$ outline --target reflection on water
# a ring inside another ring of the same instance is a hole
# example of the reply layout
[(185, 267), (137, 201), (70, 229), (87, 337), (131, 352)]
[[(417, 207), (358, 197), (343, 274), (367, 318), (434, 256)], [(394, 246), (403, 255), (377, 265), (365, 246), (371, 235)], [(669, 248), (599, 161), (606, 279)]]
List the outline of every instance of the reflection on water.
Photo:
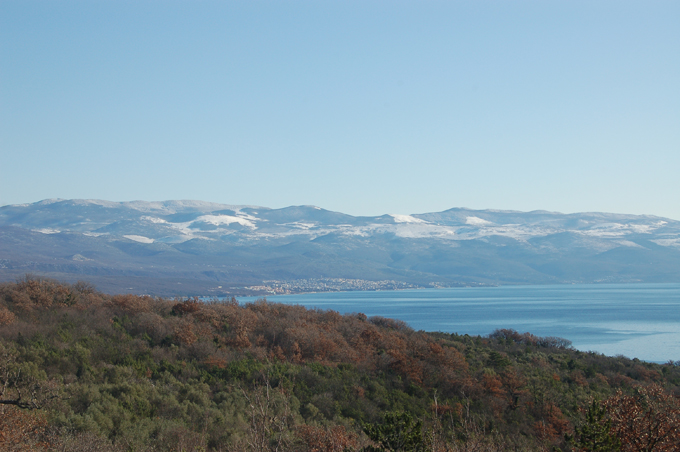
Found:
[[(376, 315), (404, 320), (417, 330), (453, 332), (461, 334), (487, 335), (497, 328), (512, 328), (522, 332), (528, 331), (539, 336), (558, 336), (571, 340), (577, 349), (598, 351), (607, 355), (623, 355), (649, 361), (663, 362), (680, 359), (680, 284), (609, 284), (595, 285), (508, 286), (483, 288), (463, 288), (368, 292), (343, 292), (277, 296), (267, 297), (271, 301), (335, 310), (341, 313), (362, 312), (370, 316)], [(244, 297), (241, 302), (251, 301), (256, 298)]]

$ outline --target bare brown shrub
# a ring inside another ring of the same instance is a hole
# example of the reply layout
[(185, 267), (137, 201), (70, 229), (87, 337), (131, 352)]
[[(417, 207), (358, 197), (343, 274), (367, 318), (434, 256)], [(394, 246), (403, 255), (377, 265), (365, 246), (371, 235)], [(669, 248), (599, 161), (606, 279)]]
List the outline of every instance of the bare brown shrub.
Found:
[(13, 406), (0, 406), (0, 450), (16, 452), (22, 451), (52, 450), (53, 445), (48, 439), (46, 434), (47, 422), (46, 416), (42, 413), (37, 411), (25, 411)]
[(173, 314), (178, 315), (184, 315), (198, 312), (201, 310), (202, 304), (197, 297), (187, 299), (175, 304), (172, 309)]
[(129, 294), (123, 295), (116, 295), (111, 298), (107, 304), (111, 308), (130, 314), (136, 314), (150, 311), (153, 298), (146, 296), (140, 296)]
[(296, 430), (296, 436), (302, 440), (308, 452), (342, 452), (347, 449), (352, 450), (356, 449), (358, 445), (358, 438), (356, 434), (352, 432), (348, 432), (344, 426), (322, 427), (307, 425), (301, 425)]
[(192, 323), (186, 322), (182, 322), (179, 326), (175, 331), (174, 336), (176, 340), (182, 344), (186, 345), (190, 345), (197, 341), (198, 338), (194, 331), (194, 327)]
[(0, 306), (0, 326), (4, 326), (12, 324), (16, 319), (16, 318), (15, 314), (10, 311), (6, 308), (2, 306)]

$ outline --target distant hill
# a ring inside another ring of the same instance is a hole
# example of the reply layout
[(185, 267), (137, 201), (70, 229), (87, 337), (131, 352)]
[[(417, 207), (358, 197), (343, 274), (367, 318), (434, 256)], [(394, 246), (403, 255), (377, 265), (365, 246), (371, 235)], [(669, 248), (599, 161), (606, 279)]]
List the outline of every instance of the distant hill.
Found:
[(278, 209), (254, 206), (226, 205), (199, 201), (133, 202), (120, 203), (96, 200), (47, 200), (35, 203), (0, 207), (0, 280), (12, 280), (29, 272), (69, 281), (84, 279), (111, 293), (130, 292), (160, 295), (220, 295), (253, 293), (263, 289), (264, 281), (314, 280), (332, 278), (373, 281), (394, 281), (418, 286), (443, 285), (588, 283), (605, 282), (680, 282), (680, 222), (660, 217), (602, 213), (564, 214), (544, 211), (524, 212), (456, 208), (436, 213), (357, 217), (312, 206), (296, 206)]

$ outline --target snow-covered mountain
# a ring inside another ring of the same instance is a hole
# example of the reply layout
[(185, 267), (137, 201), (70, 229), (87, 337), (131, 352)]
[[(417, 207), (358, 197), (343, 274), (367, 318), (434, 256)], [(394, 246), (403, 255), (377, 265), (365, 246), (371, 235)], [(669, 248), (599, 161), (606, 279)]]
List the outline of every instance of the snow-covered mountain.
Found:
[(316, 278), (388, 279), (414, 283), (471, 284), (650, 281), (680, 281), (680, 222), (652, 216), (593, 213), (565, 214), (544, 211), (524, 212), (456, 208), (437, 213), (384, 215), (373, 217), (356, 217), (308, 205), (274, 209), (256, 206), (228, 205), (198, 201), (132, 202), (120, 203), (96, 200), (56, 200), (0, 207), (0, 278), (9, 279), (30, 271), (63, 279), (88, 278), (112, 291), (127, 285), (134, 279), (148, 280), (149, 293), (171, 281), (209, 287), (233, 287), (273, 280)]

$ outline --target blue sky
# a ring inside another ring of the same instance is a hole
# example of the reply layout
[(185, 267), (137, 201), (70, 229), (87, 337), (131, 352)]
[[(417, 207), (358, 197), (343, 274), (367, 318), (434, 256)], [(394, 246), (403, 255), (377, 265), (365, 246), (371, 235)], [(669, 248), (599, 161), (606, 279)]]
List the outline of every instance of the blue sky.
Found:
[(356, 215), (431, 212), (457, 207), (573, 212), (592, 211), (650, 214), (680, 219), (680, 2), (674, 1), (201, 1), (61, 1), (5, 0), (0, 3), (0, 205), (38, 201), (47, 198), (97, 198), (117, 201), (187, 199), (276, 207), (311, 204)]

